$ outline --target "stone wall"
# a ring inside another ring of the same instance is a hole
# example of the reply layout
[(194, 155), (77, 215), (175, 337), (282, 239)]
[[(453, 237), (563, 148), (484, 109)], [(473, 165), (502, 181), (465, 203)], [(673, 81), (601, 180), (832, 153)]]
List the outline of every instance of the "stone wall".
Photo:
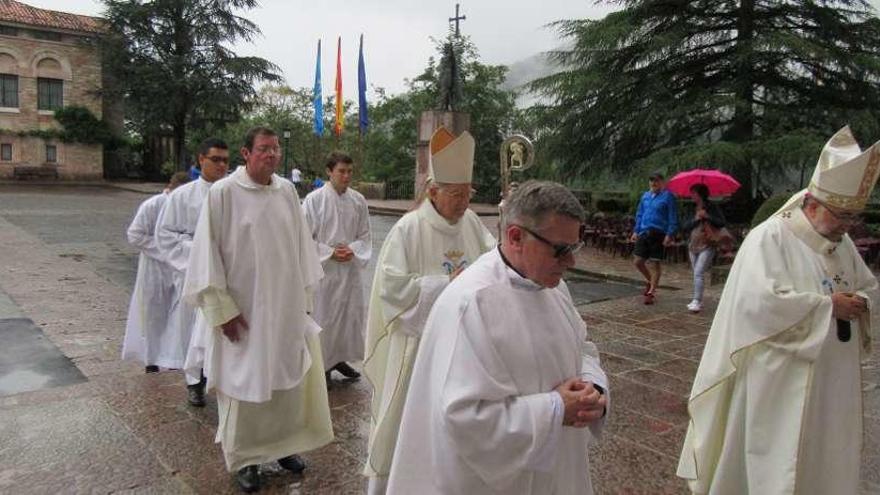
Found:
[[(61, 41), (42, 40), (31, 37), (28, 30), (21, 30), (18, 36), (0, 35), (0, 73), (18, 75), (18, 108), (0, 107), (0, 143), (13, 144), (12, 161), (0, 161), (0, 179), (13, 178), (15, 168), (54, 167), (60, 180), (100, 180), (103, 173), (102, 146), (56, 142), (26, 135), (27, 131), (56, 129), (60, 127), (51, 110), (37, 110), (37, 77), (63, 80), (63, 106), (85, 106), (98, 118), (102, 118), (103, 106), (99, 93), (102, 82), (102, 69), (97, 48), (87, 39), (72, 33), (64, 33)], [(54, 144), (57, 149), (57, 163), (47, 163), (46, 156), (46, 144)]]

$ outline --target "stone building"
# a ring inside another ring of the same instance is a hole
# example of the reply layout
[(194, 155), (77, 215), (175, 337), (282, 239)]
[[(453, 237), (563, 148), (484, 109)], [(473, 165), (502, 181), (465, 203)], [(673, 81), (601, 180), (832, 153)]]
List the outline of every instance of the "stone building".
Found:
[(103, 151), (101, 145), (62, 142), (50, 133), (42, 132), (61, 129), (54, 117), (54, 110), (60, 107), (77, 106), (88, 108), (99, 120), (108, 110), (99, 93), (103, 83), (102, 67), (98, 49), (95, 42), (102, 29), (102, 19), (36, 8), (13, 0), (0, 0), (0, 179), (20, 179), (31, 178), (73, 180), (97, 180), (103, 177)]

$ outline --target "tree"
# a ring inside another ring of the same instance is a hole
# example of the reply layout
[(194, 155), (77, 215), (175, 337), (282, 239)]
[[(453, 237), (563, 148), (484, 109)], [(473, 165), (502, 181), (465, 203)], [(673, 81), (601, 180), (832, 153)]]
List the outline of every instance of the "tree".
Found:
[(125, 97), (127, 117), (143, 137), (171, 129), (174, 140), (174, 152), (178, 165), (185, 162), (187, 131), (237, 121), (254, 96), (254, 82), (279, 80), (275, 65), (261, 58), (238, 56), (226, 46), (238, 40), (251, 40), (261, 32), (256, 25), (234, 12), (254, 8), (257, 0), (104, 0), (109, 31), (103, 46), (107, 68), (115, 78), (119, 93)]
[[(811, 150), (848, 121), (864, 142), (880, 138), (880, 123), (874, 110), (880, 102), (880, 23), (865, 0), (621, 0), (622, 9), (600, 20), (566, 20), (554, 25), (573, 45), (549, 54), (562, 70), (532, 83), (530, 88), (541, 93), (551, 102), (539, 110), (541, 124), (549, 133), (545, 142), (565, 164), (568, 178), (604, 168), (621, 172), (630, 170), (636, 162), (661, 151), (665, 160), (690, 154), (727, 157), (727, 168), (735, 173), (750, 194), (750, 181), (757, 176), (762, 162), (768, 168), (802, 167), (802, 155), (797, 148), (784, 155), (773, 148), (785, 143)], [(690, 163), (687, 168), (705, 163)]]

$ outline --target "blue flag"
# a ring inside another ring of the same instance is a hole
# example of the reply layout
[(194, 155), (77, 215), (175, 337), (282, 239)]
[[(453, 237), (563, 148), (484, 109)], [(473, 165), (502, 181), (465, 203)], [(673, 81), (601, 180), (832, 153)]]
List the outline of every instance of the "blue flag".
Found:
[(361, 135), (365, 133), (369, 124), (366, 94), (367, 84), (366, 80), (364, 56), (363, 51), (363, 35), (361, 34), (360, 39), (360, 43), (358, 67), (358, 81), (359, 103), (359, 127)]
[(322, 93), (321, 72), (321, 42), (319, 38), (318, 42), (317, 55), (315, 74), (315, 79), (313, 93), (314, 117), (314, 131), (317, 136), (323, 136), (324, 130)]

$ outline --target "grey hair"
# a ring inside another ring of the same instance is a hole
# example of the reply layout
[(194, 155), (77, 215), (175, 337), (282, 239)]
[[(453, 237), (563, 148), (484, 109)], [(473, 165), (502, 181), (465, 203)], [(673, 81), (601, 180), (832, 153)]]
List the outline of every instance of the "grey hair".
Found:
[(512, 224), (521, 224), (528, 228), (538, 229), (548, 214), (555, 214), (566, 216), (581, 222), (585, 222), (586, 214), (580, 203), (572, 193), (564, 186), (555, 182), (530, 180), (522, 184), (512, 192), (508, 198), (504, 200), (502, 231)]

